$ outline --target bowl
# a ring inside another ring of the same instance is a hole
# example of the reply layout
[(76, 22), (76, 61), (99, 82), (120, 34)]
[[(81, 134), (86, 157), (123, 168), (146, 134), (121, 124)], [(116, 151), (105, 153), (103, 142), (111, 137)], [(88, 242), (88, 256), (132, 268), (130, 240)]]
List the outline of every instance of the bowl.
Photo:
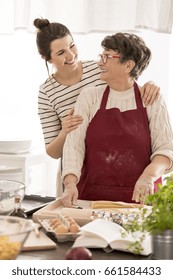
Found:
[(20, 197), (20, 198), (21, 203), (24, 197), (26, 187), (24, 183), (18, 181), (8, 180), (0, 180), (0, 215), (7, 215), (14, 209), (15, 199), (16, 196)]
[(34, 224), (32, 220), (29, 220), (17, 217), (5, 216), (1, 215), (3, 216), (0, 216), (0, 260), (13, 260), (17, 258), (22, 249), (22, 247), (29, 234), (34, 228)]

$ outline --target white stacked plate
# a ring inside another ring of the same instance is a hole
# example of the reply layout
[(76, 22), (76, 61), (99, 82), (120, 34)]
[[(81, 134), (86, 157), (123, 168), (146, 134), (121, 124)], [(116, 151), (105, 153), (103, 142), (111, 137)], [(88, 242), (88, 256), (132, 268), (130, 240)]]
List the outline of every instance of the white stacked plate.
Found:
[(0, 140), (0, 153), (7, 154), (16, 154), (29, 152), (31, 147), (32, 140), (26, 139), (28, 140), (15, 140), (11, 139), (13, 140)]
[(18, 167), (9, 166), (1, 165), (0, 166), (0, 180), (9, 180), (22, 181), (22, 169)]

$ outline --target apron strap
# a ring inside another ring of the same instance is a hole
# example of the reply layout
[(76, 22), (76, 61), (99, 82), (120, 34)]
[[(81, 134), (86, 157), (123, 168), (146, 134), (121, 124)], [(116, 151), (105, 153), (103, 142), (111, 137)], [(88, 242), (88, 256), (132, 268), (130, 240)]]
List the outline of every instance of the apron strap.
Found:
[(100, 109), (105, 109), (106, 107), (107, 102), (110, 89), (109, 86), (107, 86), (103, 94), (102, 100), (101, 103)]

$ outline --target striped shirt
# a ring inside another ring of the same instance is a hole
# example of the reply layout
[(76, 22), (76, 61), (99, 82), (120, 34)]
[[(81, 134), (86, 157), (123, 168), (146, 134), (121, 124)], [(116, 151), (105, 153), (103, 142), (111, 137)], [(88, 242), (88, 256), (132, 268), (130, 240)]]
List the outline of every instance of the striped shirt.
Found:
[(76, 101), (79, 94), (83, 88), (103, 85), (106, 83), (100, 80), (100, 71), (96, 62), (97, 61), (82, 61), (83, 73), (82, 78), (76, 85), (66, 86), (59, 84), (53, 76), (53, 75), (45, 81), (45, 83), (40, 86), (38, 100), (38, 113), (43, 131), (44, 139), (46, 145), (53, 141), (58, 135), (61, 130), (61, 118), (62, 118), (68, 115), (70, 109), (74, 107)]

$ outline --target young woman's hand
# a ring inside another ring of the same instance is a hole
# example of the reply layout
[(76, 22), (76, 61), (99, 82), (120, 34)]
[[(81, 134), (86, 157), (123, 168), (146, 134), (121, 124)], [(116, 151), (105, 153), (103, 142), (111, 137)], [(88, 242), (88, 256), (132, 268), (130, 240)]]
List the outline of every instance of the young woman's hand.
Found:
[(157, 99), (160, 94), (160, 87), (159, 87), (151, 81), (150, 81), (146, 83), (145, 83), (141, 89), (141, 96), (143, 101), (146, 106), (148, 105), (152, 105), (155, 100), (157, 100)]
[(72, 108), (69, 113), (69, 115), (63, 118), (62, 119), (62, 132), (66, 135), (71, 131), (76, 129), (82, 122), (83, 121), (82, 117), (78, 115), (74, 115), (74, 108)]

